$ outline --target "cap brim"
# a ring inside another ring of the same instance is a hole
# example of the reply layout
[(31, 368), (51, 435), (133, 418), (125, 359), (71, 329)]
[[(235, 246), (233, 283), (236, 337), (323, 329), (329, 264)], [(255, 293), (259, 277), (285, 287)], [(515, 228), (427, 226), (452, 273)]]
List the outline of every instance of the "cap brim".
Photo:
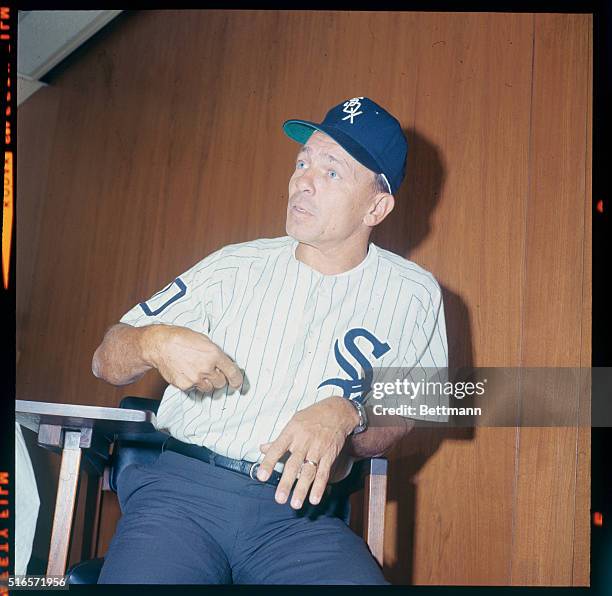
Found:
[(367, 168), (376, 173), (382, 173), (382, 169), (376, 160), (362, 145), (358, 143), (351, 137), (332, 126), (301, 120), (287, 120), (283, 125), (283, 129), (286, 135), (290, 138), (301, 144), (306, 143), (314, 131), (320, 131), (329, 136), (345, 149), (349, 154)]
[(320, 130), (319, 125), (312, 122), (300, 120), (288, 120), (283, 125), (283, 130), (288, 137), (301, 144), (305, 144), (315, 130)]

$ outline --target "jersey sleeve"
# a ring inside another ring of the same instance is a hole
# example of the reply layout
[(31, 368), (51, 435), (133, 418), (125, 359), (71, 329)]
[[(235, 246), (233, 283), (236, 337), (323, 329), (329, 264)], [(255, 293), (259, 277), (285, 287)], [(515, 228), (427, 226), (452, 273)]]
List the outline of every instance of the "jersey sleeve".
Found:
[[(424, 368), (432, 368), (443, 369), (448, 367), (448, 351), (445, 318), (441, 288), (436, 284), (436, 291), (430, 295), (427, 306), (426, 314), (423, 321), (418, 327), (413, 339), (416, 350), (416, 359), (412, 365)], [(409, 361), (405, 364), (410, 365)]]
[(203, 259), (184, 273), (172, 280), (163, 288), (144, 301), (137, 304), (121, 317), (120, 322), (137, 327), (155, 324), (163, 324), (187, 327), (202, 333), (208, 333), (210, 329), (210, 318), (207, 311), (207, 289), (210, 287), (215, 266), (220, 259), (223, 249), (219, 249)]
[(404, 361), (404, 372), (409, 380), (424, 383), (423, 387), (411, 401), (411, 405), (415, 408), (415, 413), (410, 418), (432, 422), (448, 422), (449, 418), (442, 408), (449, 407), (449, 396), (442, 389), (449, 380), (448, 371), (448, 350), (445, 317), (442, 293), (439, 284), (435, 282), (435, 291), (430, 293), (425, 316), (420, 324), (418, 324), (413, 338), (416, 357), (412, 362)]
[[(448, 351), (444, 309), (441, 289), (435, 281), (419, 299), (422, 305), (420, 312), (410, 329), (410, 340), (408, 350), (401, 362), (401, 366), (383, 369), (377, 379), (379, 391), (378, 395), (379, 403), (395, 409), (396, 414), (404, 417), (431, 422), (448, 422), (448, 415), (443, 409), (449, 405), (449, 396), (442, 391), (448, 380)], [(368, 397), (368, 404), (373, 405), (377, 403), (376, 397), (371, 393)], [(390, 389), (384, 391), (385, 382)]]

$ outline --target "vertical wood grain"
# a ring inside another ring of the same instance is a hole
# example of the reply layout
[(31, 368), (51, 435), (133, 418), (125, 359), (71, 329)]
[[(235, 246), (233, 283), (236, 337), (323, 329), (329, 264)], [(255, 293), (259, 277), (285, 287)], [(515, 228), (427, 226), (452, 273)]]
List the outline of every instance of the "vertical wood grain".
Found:
[[(543, 15), (537, 14), (535, 20), (533, 94), (530, 148), (531, 159), (529, 194), (526, 218), (525, 300), (524, 298), (521, 361), (524, 366), (577, 367), (584, 363), (583, 334), (588, 329), (583, 320), (588, 313), (585, 267), (586, 232), (585, 203), (591, 202), (586, 195), (586, 178), (589, 63), (588, 15)], [(578, 433), (576, 428), (520, 428), (512, 558), (512, 583), (516, 585), (572, 585), (575, 525), (584, 536), (584, 512), (575, 513), (576, 495)], [(580, 395), (574, 391), (572, 405), (576, 406)]]
[[(516, 366), (520, 350), (521, 273), (525, 203), (528, 186), (528, 136), (531, 82), (532, 15), (423, 15), (419, 29), (417, 99), (414, 127), (444, 152), (444, 187), (429, 224), (430, 232), (412, 252), (412, 258), (429, 266), (445, 287), (445, 311), (449, 326), (449, 352), (452, 366)], [(463, 436), (446, 438), (418, 475), (414, 488), (415, 509), (420, 513), (415, 521), (412, 553), (399, 551), (395, 580), (399, 582), (410, 557), (414, 558), (411, 582), (419, 584), (508, 584), (512, 528), (513, 471), (515, 464), (515, 430), (502, 428), (482, 428)], [(413, 220), (426, 211), (432, 175), (427, 174), (428, 161), (421, 162), (416, 155), (408, 198), (414, 209)], [(405, 482), (394, 485), (400, 511), (413, 487)], [(412, 458), (407, 453), (389, 475), (395, 480)], [(432, 438), (419, 453), (430, 451), (441, 439)], [(473, 349), (463, 344), (470, 335)]]
[[(130, 387), (114, 388), (92, 377), (91, 358), (107, 327), (204, 256), (227, 243), (283, 235), (288, 181), (298, 147), (281, 132), (282, 121), (294, 117), (321, 120), (328, 108), (349, 97), (366, 94), (400, 118), (410, 143), (407, 175), (391, 215), (375, 232), (373, 241), (430, 269), (443, 287), (452, 366), (588, 365), (590, 358), (590, 122), (591, 16), (550, 14), (204, 10), (126, 12), (57, 71), (49, 85), (20, 106), (17, 233), (18, 267), (18, 347), (17, 394), (19, 398), (115, 406), (126, 393), (160, 397), (165, 384), (155, 372)], [(397, 584), (527, 584), (584, 585), (588, 581), (589, 429), (483, 429), (417, 432), (391, 451), (384, 551), (385, 575)], [(115, 495), (104, 493), (98, 553), (105, 553), (120, 514)], [(584, 408), (589, 395), (573, 396)]]
[[(581, 345), (580, 366), (586, 369), (590, 367), (592, 362), (591, 344), (592, 332), (592, 170), (592, 86), (593, 62), (592, 49), (593, 19), (591, 15), (587, 20), (588, 54), (585, 156), (585, 191), (584, 212), (585, 226), (583, 260), (583, 287)], [(591, 524), (590, 520), (591, 498), (591, 462), (590, 415), (587, 424), (577, 429), (576, 472), (576, 490), (574, 512), (573, 565), (572, 586), (590, 586), (590, 537)], [(583, 392), (579, 398), (579, 410), (590, 412), (591, 407), (590, 394)]]

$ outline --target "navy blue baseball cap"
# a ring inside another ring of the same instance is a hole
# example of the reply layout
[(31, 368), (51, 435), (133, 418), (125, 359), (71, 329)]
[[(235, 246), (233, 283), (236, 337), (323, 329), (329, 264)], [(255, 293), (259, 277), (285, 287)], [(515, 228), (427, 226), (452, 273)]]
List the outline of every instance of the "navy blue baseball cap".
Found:
[(367, 168), (377, 174), (382, 174), (391, 194), (395, 194), (400, 186), (405, 174), (408, 145), (398, 120), (378, 104), (366, 97), (356, 97), (341, 103), (330, 110), (321, 124), (303, 120), (292, 119), (284, 122), (283, 129), (286, 135), (301, 144), (306, 143), (314, 131), (321, 131), (329, 136), (340, 145), (354, 158)]

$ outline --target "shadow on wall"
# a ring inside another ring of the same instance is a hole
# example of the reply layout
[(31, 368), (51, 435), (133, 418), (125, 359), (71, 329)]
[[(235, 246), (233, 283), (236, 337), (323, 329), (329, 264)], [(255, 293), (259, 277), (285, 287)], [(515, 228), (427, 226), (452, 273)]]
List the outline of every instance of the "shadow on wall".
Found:
[(445, 170), (443, 158), (440, 150), (414, 129), (404, 129), (403, 131), (408, 141), (408, 157), (404, 181), (395, 198), (395, 207), (391, 214), (373, 230), (372, 241), (382, 247), (407, 258), (418, 245), (427, 237), (431, 230), (430, 220), (441, 196), (445, 179)]
[[(408, 141), (409, 149), (405, 180), (397, 196), (394, 211), (373, 231), (372, 240), (379, 246), (410, 259), (411, 254), (431, 232), (431, 218), (442, 194), (445, 180), (445, 163), (440, 150), (414, 129), (403, 129)], [(389, 472), (388, 503), (396, 510), (395, 527), (386, 526), (386, 533), (393, 532), (396, 536), (390, 541), (396, 545), (397, 560), (385, 564), (385, 576), (394, 584), (413, 584), (413, 554), (415, 547), (415, 525), (418, 488), (415, 478), (446, 439), (470, 441), (474, 438), (474, 430), (470, 428), (441, 428), (416, 428), (389, 452)], [(440, 284), (442, 289), (449, 350), (449, 368), (453, 370), (473, 366), (473, 350), (471, 334), (470, 315), (466, 304), (460, 296)]]

